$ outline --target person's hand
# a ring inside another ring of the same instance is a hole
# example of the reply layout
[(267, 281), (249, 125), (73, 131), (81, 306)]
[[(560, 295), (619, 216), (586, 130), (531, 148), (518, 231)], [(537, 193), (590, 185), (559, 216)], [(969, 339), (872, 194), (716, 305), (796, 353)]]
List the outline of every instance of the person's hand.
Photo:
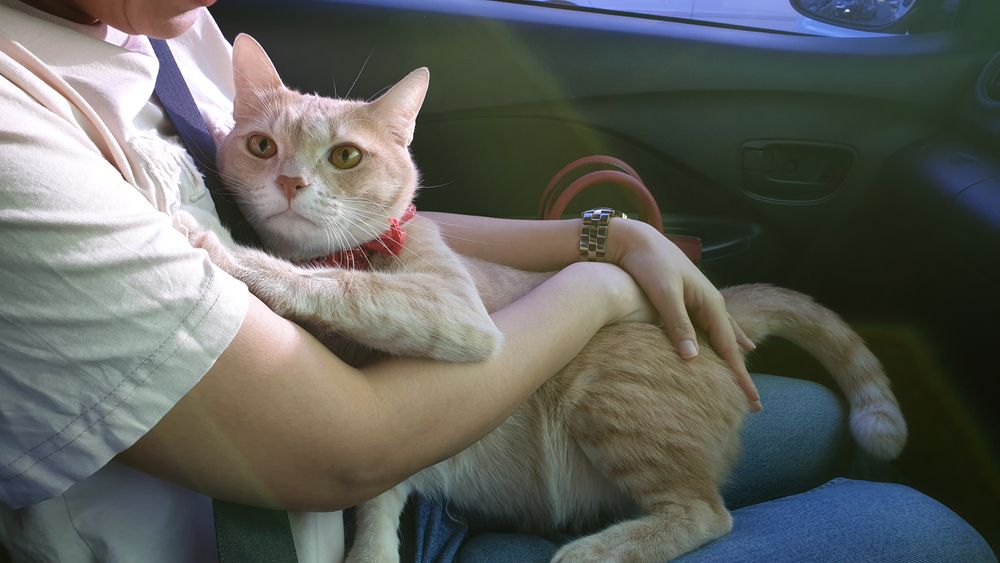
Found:
[(590, 262), (575, 262), (563, 270), (571, 271), (587, 280), (593, 287), (595, 296), (600, 295), (599, 303), (610, 305), (610, 309), (606, 313), (606, 320), (608, 324), (623, 322), (637, 322), (653, 324), (660, 322), (660, 314), (633, 277), (618, 266), (610, 263)]
[(754, 412), (761, 409), (759, 394), (745, 366), (743, 353), (755, 349), (754, 345), (727, 312), (722, 295), (680, 249), (650, 225), (637, 221), (618, 219), (612, 219), (608, 235), (607, 260), (619, 266), (634, 278), (661, 317), (667, 332), (681, 357), (689, 359), (698, 355), (698, 347), (694, 323), (708, 334), (711, 345), (718, 355), (728, 363), (736, 377), (736, 382), (744, 392)]

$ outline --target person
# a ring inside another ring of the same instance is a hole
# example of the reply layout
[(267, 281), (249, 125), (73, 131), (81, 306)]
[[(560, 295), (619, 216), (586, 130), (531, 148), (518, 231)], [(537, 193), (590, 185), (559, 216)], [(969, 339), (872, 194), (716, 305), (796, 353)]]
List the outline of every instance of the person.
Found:
[[(210, 498), (295, 511), (295, 545), (301, 561), (340, 560), (344, 551), (340, 510), (381, 493), (408, 476), (463, 449), (495, 427), (607, 323), (664, 319), (667, 334), (684, 357), (696, 356), (695, 325), (709, 334), (713, 349), (729, 362), (754, 411), (767, 407), (747, 420), (745, 456), (726, 497), (736, 510), (734, 533), (689, 555), (716, 560), (754, 554), (778, 561), (799, 558), (913, 560), (996, 560), (977, 532), (942, 505), (904, 486), (840, 480), (812, 490), (827, 477), (843, 433), (843, 417), (832, 393), (814, 384), (774, 377), (749, 378), (741, 354), (752, 346), (727, 314), (718, 291), (668, 240), (635, 221), (612, 219), (607, 263), (581, 262), (575, 254), (581, 221), (528, 222), (431, 214), (454, 241), (478, 240), (460, 250), (519, 267), (561, 271), (530, 293), (492, 316), (507, 338), (495, 359), (478, 364), (449, 364), (420, 359), (391, 359), (357, 370), (345, 365), (302, 329), (272, 312), (189, 244), (172, 217), (181, 208), (226, 237), (203, 184), (185, 151), (170, 139), (173, 129), (152, 94), (158, 66), (146, 37), (166, 38), (208, 124), (224, 130), (231, 111), (230, 47), (205, 8), (212, 0), (0, 0), (0, 186), (0, 389), (0, 541), (15, 561), (216, 561)], [(546, 559), (554, 543), (528, 536), (483, 533), (466, 541), (457, 557), (470, 561)], [(778, 435), (801, 442), (779, 450)]]

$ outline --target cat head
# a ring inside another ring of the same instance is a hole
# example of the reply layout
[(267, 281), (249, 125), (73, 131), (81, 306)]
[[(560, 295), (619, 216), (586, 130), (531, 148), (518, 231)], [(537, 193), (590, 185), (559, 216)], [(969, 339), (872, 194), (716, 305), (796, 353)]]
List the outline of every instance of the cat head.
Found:
[(375, 239), (389, 227), (389, 219), (401, 216), (416, 193), (419, 177), (408, 148), (414, 132), (415, 121), (429, 85), (429, 71), (425, 68), (415, 70), (373, 102), (329, 98), (296, 92), (284, 86), (267, 54), (251, 36), (241, 35), (234, 41), (233, 60), (235, 90), (234, 111), (235, 128), (220, 143), (217, 160), (221, 176), (267, 248), (287, 258), (303, 260), (322, 256)]

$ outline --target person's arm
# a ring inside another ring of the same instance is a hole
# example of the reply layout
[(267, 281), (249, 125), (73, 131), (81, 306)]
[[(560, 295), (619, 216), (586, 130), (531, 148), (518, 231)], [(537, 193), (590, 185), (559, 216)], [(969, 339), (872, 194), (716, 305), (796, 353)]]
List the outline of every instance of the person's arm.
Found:
[[(608, 229), (606, 260), (625, 269), (634, 277), (659, 312), (668, 335), (682, 357), (691, 358), (698, 354), (693, 319), (699, 328), (705, 330), (714, 349), (730, 366), (753, 409), (760, 410), (759, 394), (745, 366), (743, 353), (755, 347), (728, 314), (721, 294), (672, 242), (646, 223), (625, 219), (611, 219)], [(423, 211), (421, 215), (434, 220), (451, 246), (459, 253), (523, 269), (540, 271), (555, 270), (579, 260), (579, 241), (582, 219), (540, 221), (492, 218)]]
[(217, 498), (251, 504), (299, 510), (330, 510), (346, 507), (376, 496), (421, 469), (457, 453), (493, 429), (549, 377), (570, 361), (603, 324), (624, 320), (651, 320), (655, 314), (632, 279), (617, 267), (600, 264), (580, 264), (564, 270), (522, 298), (492, 316), (506, 336), (500, 352), (490, 361), (477, 364), (444, 363), (419, 359), (390, 359), (358, 371), (344, 364), (298, 326), (274, 314), (255, 298), (235, 339), (204, 378), (148, 433), (116, 459), (141, 470)]
[[(535, 271), (551, 271), (560, 269), (579, 260), (579, 242), (582, 219), (569, 219), (544, 221), (517, 219), (510, 219), (421, 211), (420, 215), (436, 222), (447, 242), (456, 252), (521, 269)], [(532, 252), (525, 252), (525, 248), (530, 248)], [(613, 239), (609, 238), (609, 244), (613, 244)]]

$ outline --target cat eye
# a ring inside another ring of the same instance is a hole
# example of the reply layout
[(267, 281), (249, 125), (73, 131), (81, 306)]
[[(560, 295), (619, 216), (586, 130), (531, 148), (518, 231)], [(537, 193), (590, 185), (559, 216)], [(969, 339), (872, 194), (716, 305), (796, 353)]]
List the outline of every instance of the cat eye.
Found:
[(353, 145), (345, 144), (333, 148), (330, 153), (329, 160), (334, 166), (340, 169), (349, 169), (358, 165), (362, 158), (362, 154), (359, 148)]
[(275, 142), (270, 138), (264, 135), (258, 134), (254, 134), (249, 137), (247, 143), (247, 148), (250, 153), (257, 157), (264, 159), (270, 158), (276, 154), (277, 146)]

